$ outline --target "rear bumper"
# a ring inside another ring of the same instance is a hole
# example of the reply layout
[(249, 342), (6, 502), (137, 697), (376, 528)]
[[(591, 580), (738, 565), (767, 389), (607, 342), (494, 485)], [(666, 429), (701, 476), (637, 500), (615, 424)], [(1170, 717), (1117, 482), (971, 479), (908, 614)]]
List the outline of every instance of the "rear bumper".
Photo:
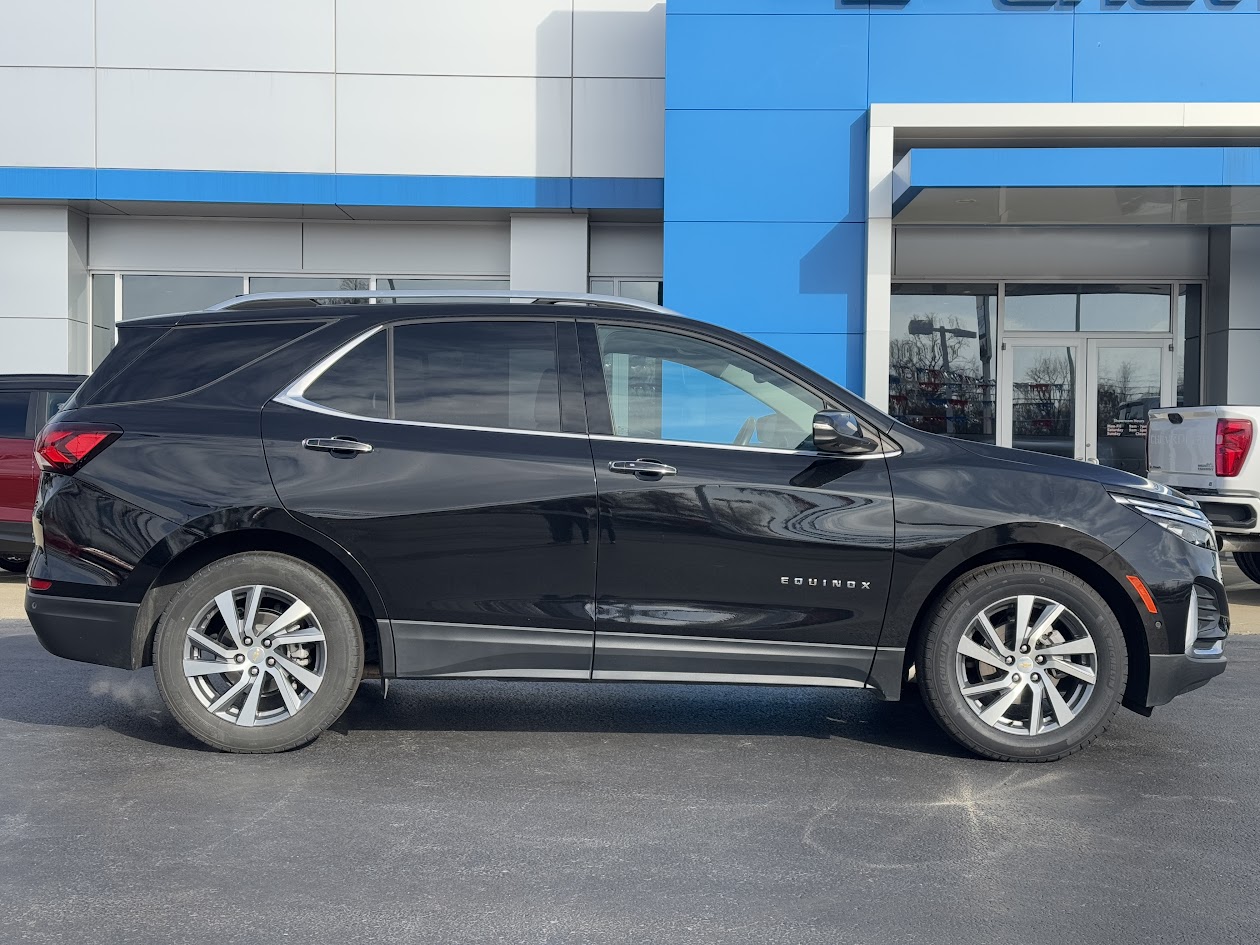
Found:
[(1228, 661), (1224, 656), (1208, 659), (1195, 658), (1181, 654), (1152, 654), (1149, 659), (1149, 683), (1146, 702), (1148, 707), (1165, 705), (1178, 696), (1200, 687), (1225, 670)]
[(140, 668), (142, 654), (137, 652), (134, 630), (139, 605), (130, 603), (50, 596), (27, 590), (25, 602), (26, 613), (40, 643), (52, 654), (72, 660), (128, 669)]
[(1198, 504), (1211, 523), (1217, 534), (1221, 550), (1227, 552), (1260, 550), (1260, 500), (1255, 497), (1188, 493)]

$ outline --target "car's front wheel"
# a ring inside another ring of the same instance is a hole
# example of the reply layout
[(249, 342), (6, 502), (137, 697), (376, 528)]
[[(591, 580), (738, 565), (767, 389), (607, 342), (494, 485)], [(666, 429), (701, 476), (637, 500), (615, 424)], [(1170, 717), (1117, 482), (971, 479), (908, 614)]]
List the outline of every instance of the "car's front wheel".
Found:
[(161, 695), (180, 725), (193, 736), (218, 749), (235, 752), (277, 752), (299, 747), (317, 737), (343, 713), (357, 689), (363, 673), (363, 646), (357, 617), (342, 591), (321, 571), (295, 558), (268, 552), (252, 552), (228, 556), (201, 569), (180, 588), (161, 618), (154, 641), (154, 669)]
[(975, 752), (995, 759), (1014, 761), (1052, 761), (1083, 749), (1105, 730), (1119, 706), (1127, 678), (1127, 653), (1123, 632), (1116, 617), (1101, 596), (1081, 578), (1058, 567), (1034, 561), (1010, 561), (983, 566), (960, 577), (948, 588), (923, 636), (919, 656), (919, 676), (929, 712), (954, 739)]

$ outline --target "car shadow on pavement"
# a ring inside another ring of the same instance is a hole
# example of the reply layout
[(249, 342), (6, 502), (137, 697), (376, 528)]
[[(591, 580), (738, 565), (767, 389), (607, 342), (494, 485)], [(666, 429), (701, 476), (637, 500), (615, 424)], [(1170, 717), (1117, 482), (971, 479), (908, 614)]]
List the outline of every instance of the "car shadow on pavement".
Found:
[[(392, 681), (387, 699), (378, 681), (365, 681), (332, 732), (351, 738), (357, 733), (497, 732), (694, 735), (842, 739), (895, 750), (966, 758), (966, 754), (940, 731), (917, 699), (885, 704), (867, 692), (796, 687), (694, 685), (504, 682), (485, 680)], [(0, 629), (0, 718), (18, 723), (87, 729), (102, 728), (161, 747), (211, 751), (184, 733), (165, 709), (149, 668), (134, 672), (60, 660), (44, 652), (28, 628), (8, 620)], [(11, 671), (37, 683), (29, 685), (3, 677)]]

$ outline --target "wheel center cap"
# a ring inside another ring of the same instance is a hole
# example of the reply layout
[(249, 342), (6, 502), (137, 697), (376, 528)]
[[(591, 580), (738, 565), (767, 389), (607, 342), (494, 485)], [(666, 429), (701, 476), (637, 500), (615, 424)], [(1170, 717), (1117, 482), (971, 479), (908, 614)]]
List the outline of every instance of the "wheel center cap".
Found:
[(258, 645), (249, 649), (246, 653), (247, 659), (254, 664), (259, 664), (263, 662), (264, 658), (264, 649)]
[(1032, 670), (1035, 664), (1033, 659), (1028, 656), (1022, 656), (1017, 660), (1015, 665), (1018, 670), (1022, 672), (1028, 672)]

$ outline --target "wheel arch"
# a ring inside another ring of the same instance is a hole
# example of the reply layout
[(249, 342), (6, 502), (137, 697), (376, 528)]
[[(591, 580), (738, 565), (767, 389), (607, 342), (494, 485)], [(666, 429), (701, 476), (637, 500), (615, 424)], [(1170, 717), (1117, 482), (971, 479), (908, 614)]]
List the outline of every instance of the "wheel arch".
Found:
[(1140, 602), (1133, 587), (1102, 562), (1113, 555), (1109, 548), (1101, 558), (1090, 557), (1079, 544), (1074, 547), (1034, 540), (1025, 540), (973, 548), (952, 563), (939, 575), (915, 609), (904, 651), (902, 679), (906, 679), (917, 658), (920, 643), (935, 610), (951, 584), (960, 576), (979, 567), (1003, 561), (1028, 560), (1059, 567), (1085, 581), (1101, 595), (1121, 625), (1128, 653), (1128, 678), (1122, 704), (1142, 714), (1151, 714), (1144, 704), (1149, 680), (1149, 655), (1151, 651), (1146, 624)]
[(152, 665), (152, 649), (158, 621), (184, 581), (208, 564), (234, 554), (255, 551), (270, 551), (304, 561), (322, 571), (345, 595), (357, 617), (365, 648), (365, 663), (385, 669), (384, 663), (392, 663), (392, 639), (386, 639), (379, 622), (384, 617), (383, 604), (372, 581), (348, 554), (343, 557), (310, 537), (282, 529), (263, 527), (217, 531), (178, 549), (161, 565), (138, 610), (133, 641), (133, 667)]

